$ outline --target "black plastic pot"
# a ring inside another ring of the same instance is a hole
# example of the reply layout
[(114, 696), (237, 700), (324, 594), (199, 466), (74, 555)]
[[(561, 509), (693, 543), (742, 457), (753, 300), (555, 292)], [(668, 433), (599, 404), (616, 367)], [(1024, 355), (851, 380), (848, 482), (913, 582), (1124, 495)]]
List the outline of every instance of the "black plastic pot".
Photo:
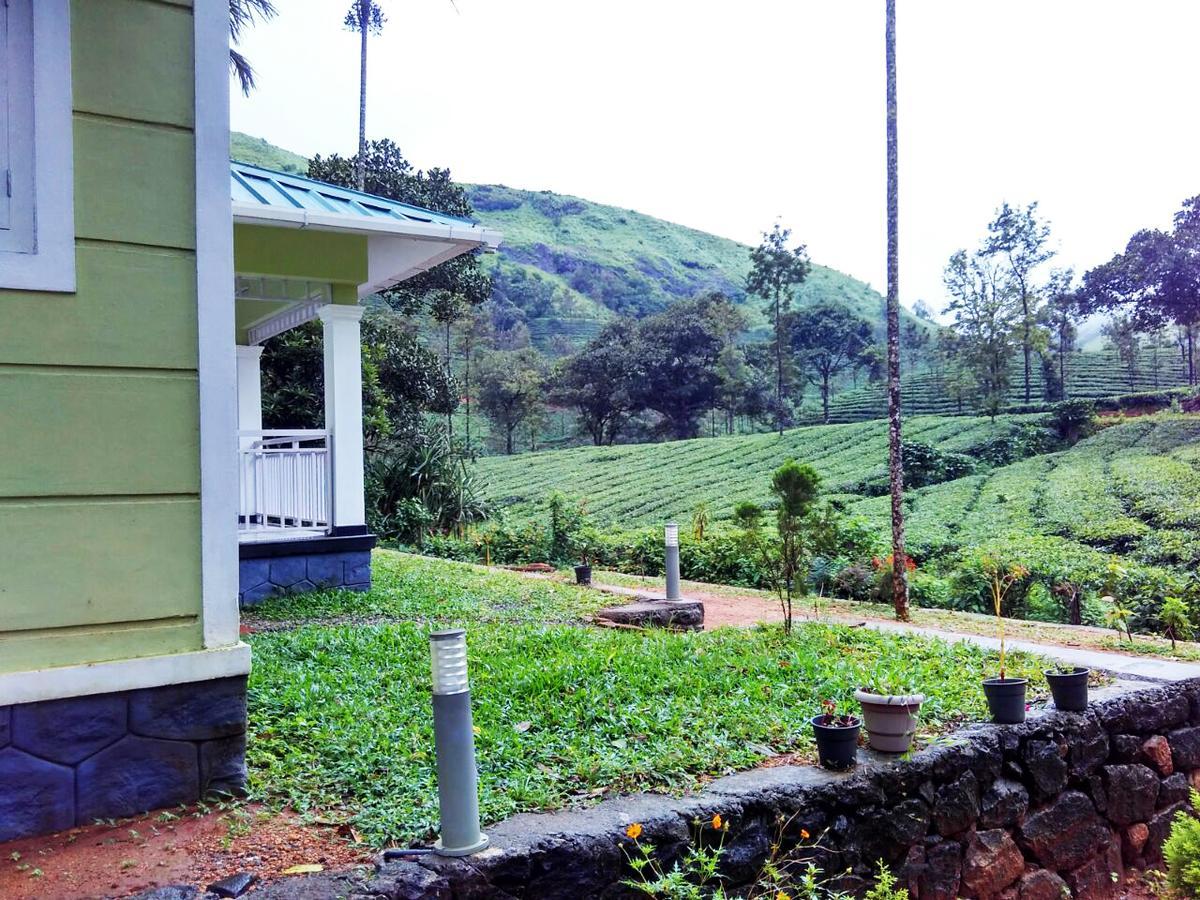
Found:
[(578, 585), (591, 586), (592, 568), (590, 565), (582, 565), (573, 567)]
[(845, 770), (856, 764), (858, 739), (861, 727), (861, 719), (852, 716), (852, 725), (840, 726), (824, 724), (828, 717), (824, 715), (817, 715), (810, 720), (815, 734), (819, 760), (822, 766), (834, 770)]
[(1018, 678), (987, 679), (982, 684), (994, 723), (999, 724), (1019, 724), (1025, 721), (1027, 680)]
[(1045, 670), (1044, 674), (1050, 687), (1055, 707), (1059, 710), (1080, 712), (1086, 710), (1088, 703), (1088, 681), (1091, 670), (1081, 667), (1074, 667), (1069, 673), (1053, 669)]

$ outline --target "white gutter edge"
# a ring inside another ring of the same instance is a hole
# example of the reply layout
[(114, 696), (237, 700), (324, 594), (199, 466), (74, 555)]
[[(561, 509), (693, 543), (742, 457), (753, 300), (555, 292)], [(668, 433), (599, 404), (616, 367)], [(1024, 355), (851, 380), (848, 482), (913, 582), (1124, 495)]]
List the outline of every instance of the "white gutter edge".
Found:
[(234, 223), (376, 235), (404, 236), (420, 240), (435, 240), (469, 244), (491, 250), (497, 249), (502, 239), (502, 234), (497, 231), (467, 224), (447, 225), (367, 218), (276, 207), (265, 207), (254, 203), (234, 202), (232, 206)]

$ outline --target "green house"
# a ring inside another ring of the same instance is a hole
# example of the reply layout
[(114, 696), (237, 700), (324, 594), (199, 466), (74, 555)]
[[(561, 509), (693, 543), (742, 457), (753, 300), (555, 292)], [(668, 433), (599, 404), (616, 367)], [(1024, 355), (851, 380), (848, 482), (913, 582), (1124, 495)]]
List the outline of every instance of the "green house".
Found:
[[(239, 602), (322, 584), (366, 588), (370, 579), (363, 492), (359, 299), (460, 254), (497, 245), (499, 236), (467, 221), (228, 161), (228, 6), (220, 0), (7, 0), (0, 8), (0, 204), (0, 522), (0, 841), (197, 799), (209, 791), (237, 791), (244, 783), (245, 685), (252, 654), (239, 637)], [(264, 432), (257, 371), (262, 341), (313, 319), (324, 331), (325, 429)]]

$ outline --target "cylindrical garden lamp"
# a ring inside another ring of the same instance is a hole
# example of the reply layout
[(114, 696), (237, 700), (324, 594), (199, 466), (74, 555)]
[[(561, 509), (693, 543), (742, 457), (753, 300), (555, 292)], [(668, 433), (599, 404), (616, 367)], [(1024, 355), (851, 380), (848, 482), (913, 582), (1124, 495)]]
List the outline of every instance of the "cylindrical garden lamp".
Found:
[(432, 665), (434, 730), (441, 826), (440, 838), (435, 845), (435, 852), (448, 856), (466, 856), (487, 848), (489, 841), (480, 828), (478, 784), (467, 666), (466, 634), (463, 628), (431, 633), (430, 640)]
[(680, 599), (680, 558), (678, 525), (672, 522), (665, 525), (665, 558), (666, 580), (666, 600), (671, 601), (676, 601)]

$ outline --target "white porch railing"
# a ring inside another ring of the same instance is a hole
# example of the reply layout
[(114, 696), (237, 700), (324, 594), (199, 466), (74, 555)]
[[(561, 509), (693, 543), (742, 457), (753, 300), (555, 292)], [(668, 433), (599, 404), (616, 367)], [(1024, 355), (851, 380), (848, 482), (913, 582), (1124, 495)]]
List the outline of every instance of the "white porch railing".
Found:
[(239, 431), (239, 538), (244, 541), (288, 539), (328, 533), (330, 529), (331, 491), (331, 451), (328, 431), (322, 430)]

